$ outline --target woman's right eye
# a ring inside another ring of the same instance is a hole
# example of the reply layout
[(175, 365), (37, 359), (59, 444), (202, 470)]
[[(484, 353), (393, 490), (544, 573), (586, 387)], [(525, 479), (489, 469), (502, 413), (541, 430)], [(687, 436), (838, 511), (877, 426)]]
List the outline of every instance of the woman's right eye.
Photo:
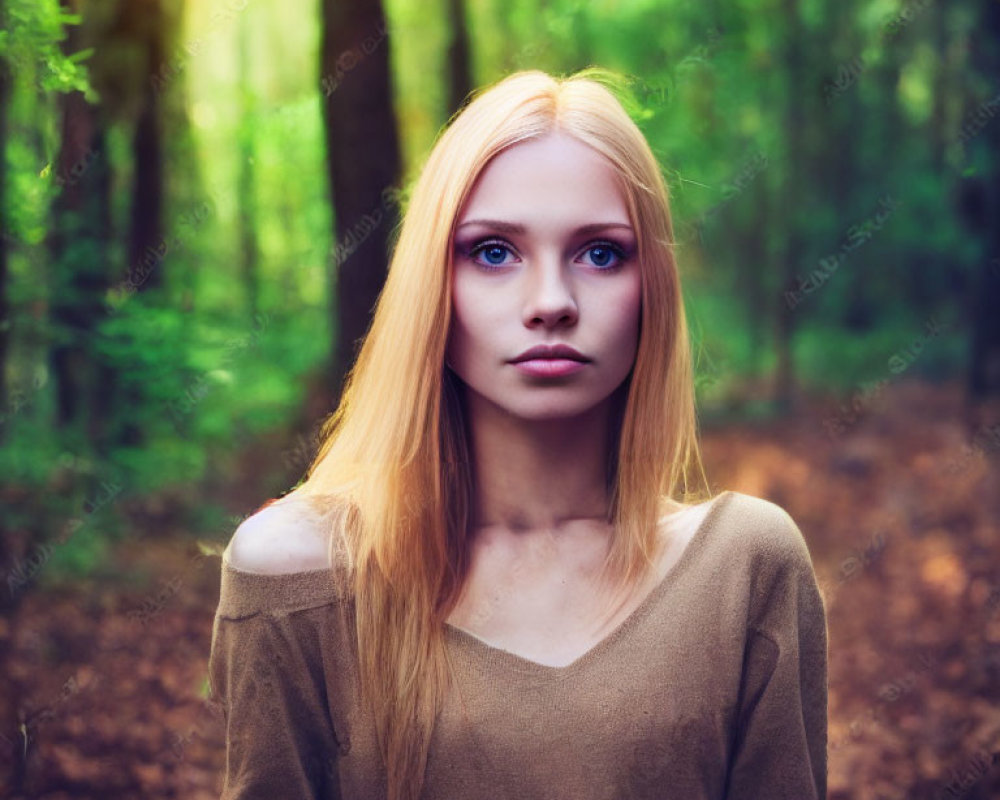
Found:
[[(468, 250), (468, 256), (476, 260), (476, 263), (489, 268), (494, 268), (506, 265), (505, 256), (514, 254), (508, 245), (498, 241), (485, 241), (477, 244)], [(481, 259), (478, 257), (482, 255)]]

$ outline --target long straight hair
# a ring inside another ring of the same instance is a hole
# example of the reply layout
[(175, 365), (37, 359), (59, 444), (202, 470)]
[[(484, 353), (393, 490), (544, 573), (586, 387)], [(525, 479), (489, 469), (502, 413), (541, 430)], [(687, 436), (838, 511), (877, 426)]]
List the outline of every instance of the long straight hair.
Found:
[(709, 495), (697, 445), (692, 372), (686, 323), (675, 259), (667, 187), (649, 145), (614, 91), (614, 75), (592, 67), (561, 79), (537, 70), (517, 72), (480, 91), (442, 130), (411, 191), (372, 324), (349, 374), (337, 409), (323, 422), (320, 449), (296, 491), (326, 513), (336, 509), (331, 528), (330, 550), (345, 553), (353, 592), (362, 702), (372, 711), (386, 774), (389, 800), (416, 800), (423, 785), (430, 737), (449, 680), (444, 623), (459, 598), (470, 562), (469, 528), (473, 486), (461, 382), (443, 364), (450, 321), (453, 238), (455, 221), (478, 175), (495, 155), (514, 145), (559, 130), (573, 136), (607, 158), (615, 168), (637, 238), (642, 288), (639, 344), (632, 372), (615, 393), (607, 478), (612, 539), (602, 573), (624, 588), (648, 573), (656, 546), (656, 525), (667, 506)]

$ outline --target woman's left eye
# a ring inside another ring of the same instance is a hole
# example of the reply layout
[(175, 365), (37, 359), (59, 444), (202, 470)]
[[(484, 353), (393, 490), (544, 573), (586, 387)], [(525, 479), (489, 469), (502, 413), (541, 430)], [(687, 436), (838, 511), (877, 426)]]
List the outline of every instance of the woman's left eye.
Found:
[(617, 267), (626, 259), (626, 253), (621, 247), (611, 242), (600, 242), (590, 245), (583, 253), (590, 254), (591, 258), (590, 265), (604, 269), (609, 269)]

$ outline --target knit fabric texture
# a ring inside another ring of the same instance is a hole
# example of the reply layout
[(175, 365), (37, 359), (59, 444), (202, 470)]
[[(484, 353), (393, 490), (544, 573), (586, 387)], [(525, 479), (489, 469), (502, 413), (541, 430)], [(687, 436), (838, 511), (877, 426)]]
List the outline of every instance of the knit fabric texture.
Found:
[[(741, 493), (723, 492), (668, 573), (617, 628), (567, 667), (546, 666), (489, 644), (461, 628), (445, 625), (445, 638), (455, 679), (434, 726), (421, 799), (440, 800), (816, 800), (827, 797), (827, 621), (809, 550), (799, 527), (779, 505)], [(378, 754), (373, 719), (359, 707), (354, 610), (343, 564), (307, 572), (267, 574), (238, 570), (224, 557), (209, 660), (210, 688), (226, 714), (226, 763), (222, 799), (329, 798), (380, 800), (386, 797), (385, 771)]]

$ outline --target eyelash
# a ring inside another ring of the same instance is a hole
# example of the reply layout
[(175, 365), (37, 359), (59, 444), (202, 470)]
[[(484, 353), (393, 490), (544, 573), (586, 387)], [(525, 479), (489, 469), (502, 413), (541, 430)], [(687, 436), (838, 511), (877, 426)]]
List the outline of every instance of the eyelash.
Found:
[[(588, 252), (595, 248), (600, 247), (610, 250), (619, 260), (611, 266), (603, 267), (593, 265), (598, 271), (611, 272), (621, 268), (630, 256), (621, 245), (609, 240), (596, 240), (587, 244), (582, 252)], [(466, 256), (473, 259), (483, 250), (493, 246), (501, 247), (513, 253), (513, 248), (505, 241), (495, 238), (491, 238), (477, 242), (466, 250)], [(477, 266), (487, 271), (498, 271), (504, 268), (507, 264), (492, 265), (484, 262), (476, 261)]]

